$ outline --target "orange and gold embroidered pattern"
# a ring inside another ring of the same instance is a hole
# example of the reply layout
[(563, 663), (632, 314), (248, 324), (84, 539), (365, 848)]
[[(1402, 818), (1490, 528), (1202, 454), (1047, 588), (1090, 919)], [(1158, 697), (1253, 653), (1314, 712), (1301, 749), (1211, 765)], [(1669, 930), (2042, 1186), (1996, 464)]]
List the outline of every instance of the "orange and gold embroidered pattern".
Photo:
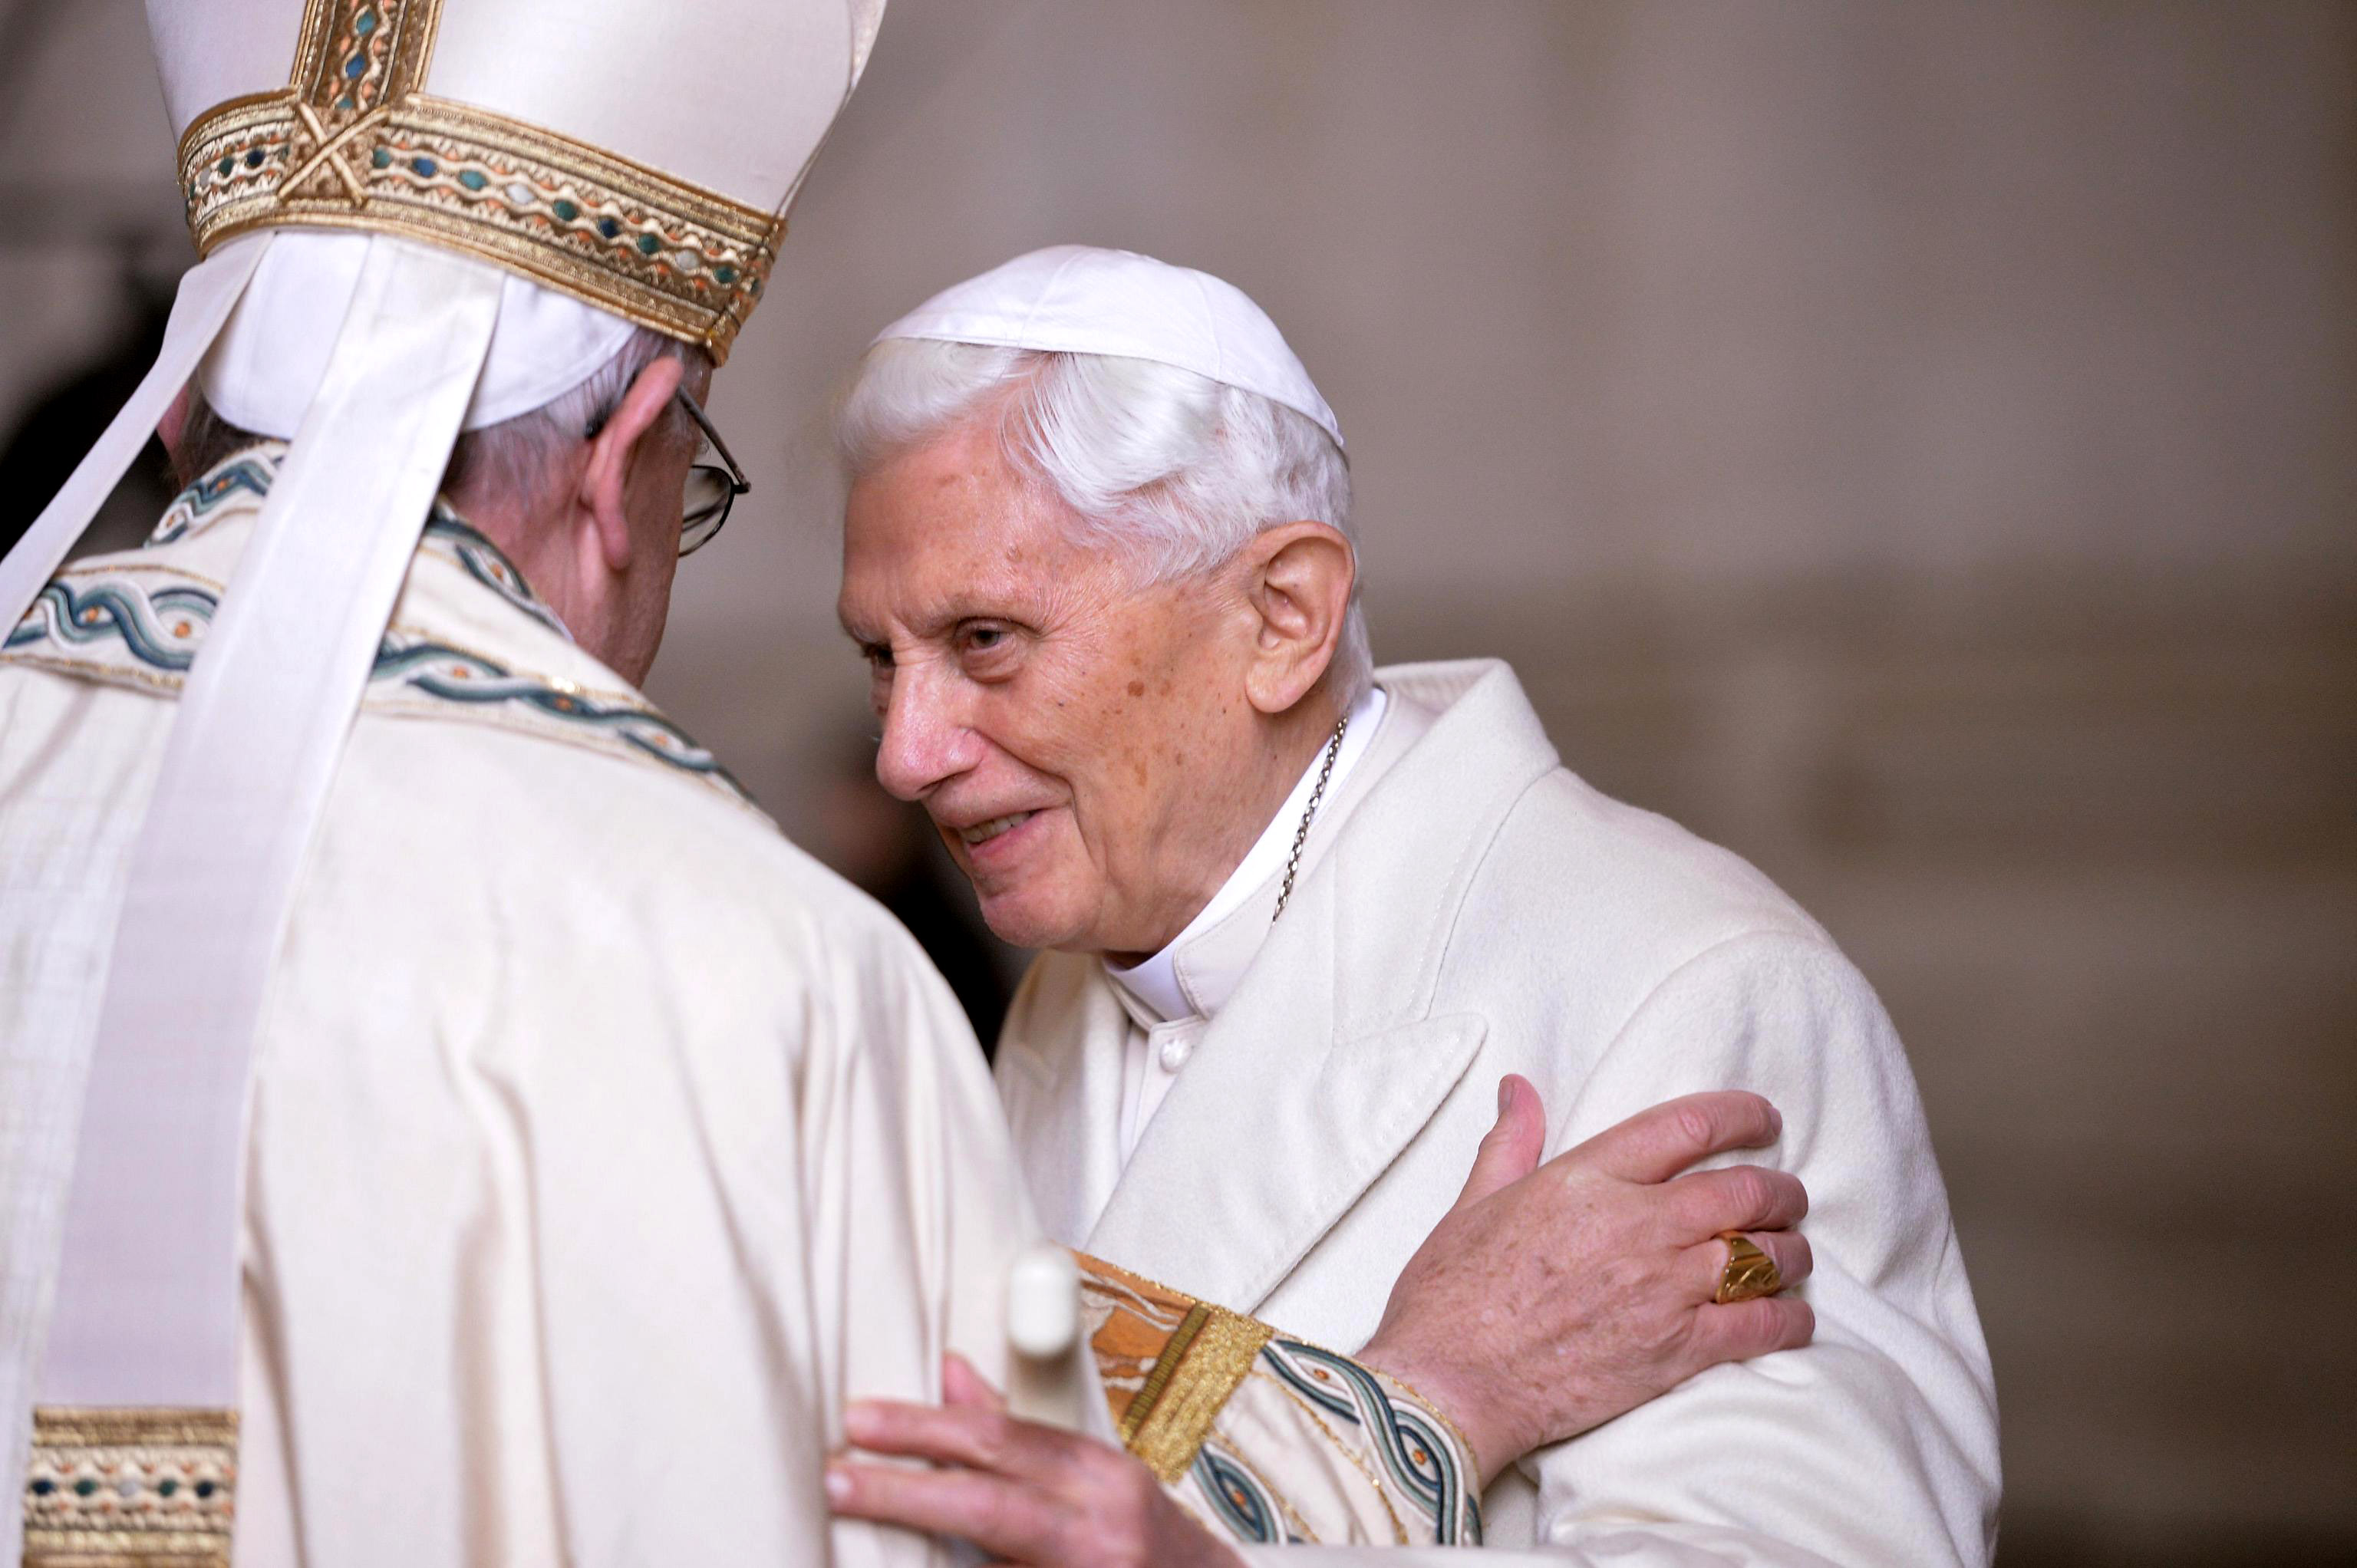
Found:
[(1114, 1421), (1125, 1444), (1166, 1482), (1177, 1481), (1193, 1462), (1221, 1408), (1247, 1374), (1274, 1331), (1262, 1323), (1195, 1300), (1093, 1258), (1079, 1256), (1084, 1313), (1091, 1328), (1091, 1343)]
[(1471, 1450), (1439, 1410), (1389, 1376), (1089, 1256), (1076, 1254), (1092, 1348), (1114, 1421), (1125, 1444), (1154, 1471), (1174, 1500), (1217, 1532), (1241, 1543), (1478, 1544), (1481, 1539), (1478, 1467)]

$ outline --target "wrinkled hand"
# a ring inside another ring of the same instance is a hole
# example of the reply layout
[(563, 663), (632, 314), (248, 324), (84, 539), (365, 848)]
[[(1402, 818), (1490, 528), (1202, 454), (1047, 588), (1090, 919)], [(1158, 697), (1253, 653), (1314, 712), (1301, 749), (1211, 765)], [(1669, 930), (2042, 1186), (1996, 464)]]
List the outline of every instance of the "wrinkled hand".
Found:
[(1795, 1176), (1751, 1165), (1678, 1175), (1710, 1154), (1771, 1144), (1781, 1133), (1781, 1115), (1760, 1096), (1735, 1091), (1689, 1095), (1640, 1113), (1539, 1166), (1545, 1129), (1538, 1092), (1526, 1079), (1510, 1075), (1500, 1083), (1500, 1119), (1482, 1142), (1462, 1195), (1401, 1273), (1376, 1333), (1356, 1359), (1402, 1380), (1449, 1415), (1476, 1451), (1484, 1483), (1532, 1449), (1576, 1435), (1646, 1402), (1711, 1365), (1808, 1344), (1814, 1328), (1810, 1306), (1789, 1294), (1724, 1305), (1712, 1304), (1730, 1251), (1720, 1232), (1743, 1231), (1772, 1259), (1788, 1286), (1811, 1271), (1809, 1244), (1792, 1229), (1806, 1213), (1806, 1192)]
[(845, 1421), (853, 1443), (872, 1452), (928, 1459), (946, 1468), (917, 1470), (839, 1460), (829, 1466), (825, 1484), (836, 1513), (967, 1540), (1004, 1564), (1049, 1568), (1242, 1568), (1241, 1559), (1166, 1495), (1154, 1475), (1132, 1455), (1088, 1437), (1010, 1417), (996, 1391), (961, 1356), (945, 1358), (943, 1406), (864, 1401), (849, 1405)]

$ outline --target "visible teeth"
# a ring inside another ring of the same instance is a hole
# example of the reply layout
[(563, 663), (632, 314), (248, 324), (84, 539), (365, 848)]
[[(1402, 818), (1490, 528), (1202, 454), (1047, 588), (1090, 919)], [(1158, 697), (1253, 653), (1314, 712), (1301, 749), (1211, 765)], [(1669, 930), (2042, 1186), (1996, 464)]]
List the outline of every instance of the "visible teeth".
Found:
[(961, 837), (970, 847), (980, 844), (1028, 821), (1035, 812), (1027, 811), (991, 820), (959, 831)]

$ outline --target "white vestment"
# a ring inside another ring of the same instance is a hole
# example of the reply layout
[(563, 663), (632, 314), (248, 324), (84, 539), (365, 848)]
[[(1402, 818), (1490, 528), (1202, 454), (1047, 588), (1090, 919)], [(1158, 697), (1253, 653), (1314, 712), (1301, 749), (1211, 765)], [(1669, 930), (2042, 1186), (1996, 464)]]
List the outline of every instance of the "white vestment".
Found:
[(1535, 1549), (1534, 1563), (1984, 1565), (1993, 1546), (1999, 1466), (1991, 1371), (1914, 1084), (1900, 1043), (1870, 988), (1824, 932), (1759, 873), (1661, 818), (1606, 799), (1565, 769), (1507, 667), (1478, 660), (1379, 671), (1391, 703), (1368, 755), (1319, 816), (1291, 904), (1273, 929), (1274, 878), (1172, 956), (1180, 983), (1243, 967), (1231, 995), (1183, 1025), (1190, 1047), (1128, 1156), (1121, 1146), (1125, 1060), (1139, 1026), (1095, 958), (1047, 953), (1025, 979), (999, 1045), (996, 1075), (1034, 1197), (1052, 1234), (1110, 1262), (1340, 1350), (1364, 1343), (1401, 1268), (1455, 1199), (1506, 1071), (1527, 1075), (1544, 1098), (1553, 1155), (1651, 1105), (1689, 1091), (1742, 1087), (1771, 1098), (1785, 1118), (1776, 1146), (1726, 1157), (1788, 1168), (1807, 1183), (1815, 1272), (1803, 1288), (1819, 1325), (1811, 1348), (1710, 1369), (1650, 1404), (1525, 1460), (1483, 1500), (1491, 1547)]
[[(245, 1186), (237, 1556), (244, 1563), (926, 1563), (950, 1559), (940, 1542), (828, 1517), (820, 1477), (846, 1394), (937, 1399), (941, 1352), (954, 1347), (1003, 1381), (1005, 1273), (1036, 1230), (970, 1029), (944, 984), (890, 917), (783, 839), (694, 744), (572, 641), (488, 541), (438, 512), (410, 572), (300, 886), (256, 1048)], [(135, 833), (186, 670), (232, 571), (282, 448), (226, 462), (174, 506), (153, 548), (81, 562), (62, 574), (0, 650), (0, 1221), (11, 1250), (69, 1180), (88, 1034)], [(0, 1329), (36, 1336), (50, 1282), (12, 1257)]]

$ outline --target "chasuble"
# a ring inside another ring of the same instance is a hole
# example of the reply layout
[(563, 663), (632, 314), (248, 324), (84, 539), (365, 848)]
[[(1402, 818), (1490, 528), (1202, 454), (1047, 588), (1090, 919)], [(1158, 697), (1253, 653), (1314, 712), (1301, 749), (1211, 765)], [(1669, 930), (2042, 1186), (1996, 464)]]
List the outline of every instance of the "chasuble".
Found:
[[(818, 1481), (847, 1396), (936, 1397), (943, 1350), (1003, 1378), (1003, 1278), (1017, 1251), (1037, 1240), (967, 1026), (944, 985), (890, 918), (777, 834), (706, 750), (580, 649), (490, 542), (437, 508), (385, 636), (300, 889), (257, 1046), (243, 1204), (242, 1427), (230, 1493), (243, 1562), (947, 1562), (938, 1543), (829, 1518)], [(82, 1065), (70, 1051), (98, 990), (128, 841), (182, 680), (280, 460), (274, 445), (224, 462), (177, 501), (147, 549), (78, 562), (53, 581), (0, 652), (0, 1185), (11, 1217), (67, 1177)], [(203, 1528), (197, 1470), (113, 1474), (83, 1494), (86, 1453), (38, 1450), (27, 1488), (29, 1542), (89, 1523), (93, 1509)]]

